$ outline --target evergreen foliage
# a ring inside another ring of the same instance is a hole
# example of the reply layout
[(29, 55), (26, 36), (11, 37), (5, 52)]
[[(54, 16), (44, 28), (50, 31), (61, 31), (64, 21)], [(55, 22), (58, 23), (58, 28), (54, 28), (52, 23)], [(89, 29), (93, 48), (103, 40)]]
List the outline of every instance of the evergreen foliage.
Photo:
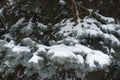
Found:
[[(85, 8), (82, 4), (82, 0), (1, 0), (0, 3), (0, 80), (119, 80), (120, 68), (120, 24), (116, 23), (114, 19), (109, 17), (105, 17), (93, 10)], [(82, 8), (87, 14), (82, 15)]]

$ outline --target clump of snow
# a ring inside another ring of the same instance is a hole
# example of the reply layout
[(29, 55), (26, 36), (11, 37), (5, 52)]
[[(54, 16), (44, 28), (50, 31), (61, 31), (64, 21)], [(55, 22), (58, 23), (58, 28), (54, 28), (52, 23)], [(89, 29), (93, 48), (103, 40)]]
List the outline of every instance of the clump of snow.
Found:
[[(77, 52), (78, 52), (86, 54), (92, 53), (92, 50), (89, 48), (85, 46), (80, 44), (77, 44), (75, 45), (76, 51), (73, 47), (74, 50), (72, 51)], [(77, 50), (78, 50), (79, 51), (77, 51)]]
[(83, 64), (84, 64), (84, 60), (82, 56), (80, 55), (76, 55), (77, 57), (78, 64), (82, 63)]
[(36, 55), (33, 55), (32, 58), (30, 58), (28, 62), (31, 63), (38, 63), (39, 60), (43, 60), (43, 58)]
[(80, 64), (80, 63), (84, 65), (84, 60), (82, 56), (80, 55), (73, 54), (75, 53), (70, 49), (72, 48), (68, 48), (70, 47), (63, 44), (59, 45), (55, 45), (50, 47), (50, 50), (48, 50), (47, 55), (50, 55), (50, 59), (55, 62), (62, 64), (68, 63), (71, 64), (73, 63)]
[(103, 20), (107, 23), (115, 23), (115, 20), (114, 19), (110, 17), (106, 17), (96, 13), (94, 14), (98, 15), (101, 19), (102, 20)]
[(119, 30), (119, 26), (115, 24), (108, 24), (106, 25), (101, 25), (101, 29), (107, 32), (115, 32), (118, 28)]
[(39, 22), (37, 22), (37, 26), (41, 28), (44, 28), (45, 29), (49, 27)]
[(23, 16), (22, 18), (17, 21), (14, 25), (12, 25), (11, 29), (19, 27), (23, 22), (25, 19)]
[[(80, 63), (82, 63), (84, 65), (86, 62), (89, 66), (90, 67), (96, 67), (95, 63), (94, 63), (95, 61), (99, 63), (98, 64), (102, 67), (105, 65), (109, 65), (111, 60), (111, 57), (108, 55), (103, 53), (103, 52), (95, 50), (93, 50), (83, 45), (77, 44), (74, 46), (67, 46), (62, 44), (60, 45), (55, 45), (49, 48), (51, 49), (47, 51), (49, 52), (46, 54), (51, 55), (52, 55), (51, 58), (53, 61), (55, 58), (55, 62), (57, 58), (57, 62), (59, 62), (63, 60), (65, 60), (71, 58), (72, 61), (73, 59), (73, 62)], [(83, 59), (83, 56), (86, 55), (87, 55), (86, 60)], [(82, 55), (83, 53), (84, 55)]]
[(48, 54), (53, 54), (52, 58), (57, 57), (63, 57), (74, 58), (76, 56), (68, 49), (66, 48), (68, 47), (62, 44), (60, 45), (56, 45), (52, 46), (50, 50), (49, 49)]
[(59, 0), (59, 4), (65, 5), (67, 3), (63, 0)]
[(71, 19), (68, 19), (64, 24), (64, 20), (61, 21), (61, 25), (62, 24), (67, 26), (62, 27), (60, 31), (57, 33), (63, 34), (63, 36), (67, 36), (71, 33), (73, 29), (71, 29), (75, 26), (72, 26), (76, 23), (72, 22), (71, 23)]
[(5, 47), (9, 48), (13, 48), (15, 45), (15, 43), (12, 39), (10, 42), (4, 45)]
[(28, 47), (18, 46), (14, 46), (12, 49), (12, 51), (17, 53), (24, 52), (30, 52), (31, 51)]
[(108, 30), (113, 31), (115, 30), (115, 25), (113, 28), (113, 24), (109, 24), (107, 25), (101, 25), (101, 28), (105, 30), (106, 31), (110, 31)]
[(56, 42), (59, 44), (62, 43), (67, 45), (71, 45), (78, 44), (80, 42), (78, 40), (72, 37), (68, 37), (64, 39)]
[(49, 48), (48, 46), (38, 44), (37, 46), (38, 50), (37, 51), (32, 54), (34, 55), (38, 55), (40, 53), (46, 53)]
[(115, 53), (115, 51), (112, 47), (110, 50), (110, 53)]
[(16, 46), (14, 41), (12, 39), (10, 42), (4, 45), (6, 47), (10, 49), (14, 52), (18, 54), (18, 53), (23, 52), (30, 52), (31, 51), (29, 47), (20, 46), (18, 45)]
[(39, 51), (42, 52), (46, 52), (46, 50), (50, 48), (50, 47), (40, 44), (37, 45)]
[(106, 44), (114, 47), (115, 46), (120, 46), (120, 42), (114, 35), (110, 34), (105, 34), (103, 35), (104, 39), (104, 43), (106, 43)]
[(38, 47), (37, 51), (34, 52), (32, 57), (30, 58), (28, 62), (31, 63), (38, 63), (39, 60), (43, 60), (45, 58), (43, 58), (39, 56), (38, 56), (40, 52), (42, 54), (47, 52), (47, 48), (48, 49), (50, 48), (44, 45), (38, 44), (37, 45), (37, 49)]
[(101, 52), (102, 51), (96, 51), (94, 49), (92, 54), (88, 54), (86, 58), (86, 63), (89, 64), (90, 67), (96, 67), (95, 62), (96, 62), (102, 67), (105, 65), (109, 65), (111, 60), (110, 57), (109, 55), (108, 57), (108, 55)]

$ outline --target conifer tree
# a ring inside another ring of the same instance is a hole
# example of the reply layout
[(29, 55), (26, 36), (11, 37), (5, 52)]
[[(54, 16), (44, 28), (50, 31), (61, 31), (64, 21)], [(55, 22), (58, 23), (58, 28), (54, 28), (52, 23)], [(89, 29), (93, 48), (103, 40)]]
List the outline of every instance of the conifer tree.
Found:
[(89, 9), (83, 6), (85, 0), (1, 0), (0, 3), (0, 80), (119, 80), (120, 68), (120, 62), (119, 58), (120, 48), (120, 24), (116, 22), (113, 18), (100, 15), (97, 11), (93, 9)]

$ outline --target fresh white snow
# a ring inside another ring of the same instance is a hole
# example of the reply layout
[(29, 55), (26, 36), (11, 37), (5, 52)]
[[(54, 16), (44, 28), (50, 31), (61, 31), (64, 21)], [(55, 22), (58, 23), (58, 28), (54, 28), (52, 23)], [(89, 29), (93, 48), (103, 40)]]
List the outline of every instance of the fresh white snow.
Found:
[(99, 67), (103, 67), (105, 65), (109, 65), (111, 60), (110, 57), (109, 55), (108, 57), (108, 55), (101, 52), (102, 51), (97, 51), (93, 50), (93, 53), (87, 55), (86, 59), (86, 63), (89, 64), (90, 67), (96, 67), (95, 62), (96, 62), (101, 66)]
[(5, 47), (10, 48), (12, 49), (15, 45), (15, 43), (12, 39), (10, 42), (4, 45)]
[(56, 45), (52, 46), (50, 50), (49, 49), (48, 54), (53, 54), (52, 58), (57, 57), (62, 57), (60, 58), (64, 57), (62, 58), (66, 57), (71, 58), (75, 58), (77, 56), (75, 54), (70, 51), (67, 47), (68, 46), (66, 46), (63, 44), (59, 45)]
[(41, 28), (45, 28), (44, 29), (49, 27), (39, 22), (37, 22), (37, 26)]
[[(85, 64), (89, 64), (87, 65), (92, 68), (99, 67), (97, 66), (103, 67), (106, 65), (110, 65), (111, 61), (111, 55), (98, 50), (93, 50), (95, 49), (90, 48), (90, 45), (86, 46), (81, 44), (80, 42), (85, 40), (85, 39), (89, 37), (90, 38), (96, 38), (98, 37), (102, 39), (102, 41), (98, 42), (102, 45), (108, 45), (113, 47), (116, 46), (120, 46), (120, 42), (114, 35), (109, 33), (110, 32), (114, 32), (116, 29), (119, 34), (119, 30), (118, 30), (120, 27), (114, 24), (110, 24), (115, 21), (111, 18), (109, 18), (101, 16), (103, 18), (108, 21), (109, 24), (104, 25), (104, 24), (99, 23), (99, 22), (92, 18), (87, 18), (87, 17), (82, 20), (82, 23), (80, 18), (79, 20), (78, 18), (78, 23), (75, 27), (74, 24), (76, 23), (72, 22), (71, 23), (71, 19), (66, 20), (66, 22), (65, 23), (63, 19), (60, 24), (64, 26), (62, 27), (60, 27), (60, 31), (58, 33), (61, 35), (63, 35), (64, 39), (61, 40), (53, 43), (56, 43), (51, 45), (52, 46), (48, 46), (36, 43), (28, 38), (24, 39), (23, 42), (28, 41), (28, 39), (31, 43), (35, 43), (32, 45), (36, 45), (37, 49), (36, 51), (32, 53), (32, 57), (27, 61), (30, 63), (38, 63), (39, 60), (44, 60), (43, 55), (47, 57), (50, 61), (54, 63), (54, 62), (62, 64), (66, 64), (67, 63), (72, 64), (77, 63), (75, 64), (81, 65), (81, 64), (85, 66)], [(12, 51), (17, 53), (24, 52), (30, 52), (30, 46), (22, 46), (16, 45), (15, 46), (14, 41), (10, 41), (10, 42), (4, 45), (6, 47), (12, 49)], [(21, 24), (24, 20), (24, 18), (22, 18), (14, 25), (12, 26), (17, 26)], [(40, 23), (38, 23), (38, 27), (45, 28), (47, 28), (47, 26)], [(28, 28), (32, 28), (32, 24), (31, 19), (26, 27)], [(114, 49), (111, 48), (111, 53), (115, 53)], [(104, 46), (107, 48), (107, 52), (109, 53), (108, 48), (108, 47)], [(96, 24), (95, 23), (99, 24), (99, 28)], [(105, 31), (109, 31), (107, 32), (103, 32)], [(102, 31), (103, 29), (104, 31)]]
[(30, 58), (28, 62), (31, 63), (38, 63), (39, 60), (43, 60), (43, 58), (36, 55), (35, 55), (31, 58)]
[(31, 51), (28, 47), (18, 46), (14, 46), (12, 49), (12, 51), (17, 53), (24, 52), (30, 52)]
[(96, 14), (100, 16), (102, 20), (104, 20), (108, 23), (114, 23), (116, 21), (114, 19), (110, 17), (106, 17), (96, 13)]
[(29, 47), (19, 46), (20, 45), (15, 45), (14, 41), (13, 40), (8, 43), (4, 45), (6, 47), (11, 49), (12, 51), (17, 53), (18, 54), (21, 52), (30, 52), (31, 51)]

